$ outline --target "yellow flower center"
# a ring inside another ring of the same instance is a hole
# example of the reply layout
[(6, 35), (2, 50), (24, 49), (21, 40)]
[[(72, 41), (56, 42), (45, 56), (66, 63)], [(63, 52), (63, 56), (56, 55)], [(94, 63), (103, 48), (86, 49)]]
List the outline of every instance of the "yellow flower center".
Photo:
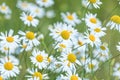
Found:
[(8, 47), (4, 47), (4, 50), (8, 51), (10, 49)]
[(106, 50), (105, 46), (101, 46), (99, 47), (103, 50)]
[(96, 3), (96, 0), (89, 0), (91, 4), (92, 3)]
[(27, 20), (29, 21), (32, 21), (33, 19), (33, 17), (31, 16), (27, 16)]
[(27, 32), (26, 34), (26, 38), (30, 40), (32, 40), (36, 37), (35, 36), (33, 32)]
[(51, 58), (49, 57), (48, 56), (47, 61), (50, 63), (51, 62)]
[(73, 20), (74, 19), (72, 15), (68, 15), (67, 17), (69, 20)]
[(15, 39), (11, 36), (10, 36), (6, 38), (7, 42), (12, 43), (14, 40)]
[(120, 17), (117, 15), (115, 15), (111, 17), (111, 21), (113, 21), (115, 23), (120, 24)]
[(58, 45), (62, 48), (66, 48), (66, 45), (64, 44), (60, 44)]
[(1, 8), (2, 10), (6, 10), (6, 6), (2, 6)]
[(4, 77), (0, 76), (0, 80), (3, 80), (3, 78)]
[(23, 44), (22, 47), (23, 48), (25, 49), (27, 46), (26, 44)]
[(39, 13), (39, 9), (36, 9), (35, 12), (38, 13)]
[(43, 56), (42, 55), (38, 55), (37, 54), (36, 59), (38, 62), (42, 62), (43, 60)]
[(89, 39), (94, 42), (96, 40), (94, 35), (90, 34), (92, 35), (89, 35)]
[(93, 69), (95, 65), (94, 64), (90, 64), (88, 65), (89, 69)]
[(94, 31), (99, 33), (100, 31), (101, 33), (101, 29), (99, 28), (95, 28)]
[(70, 79), (71, 80), (78, 80), (78, 77), (76, 75), (72, 75)]
[(4, 64), (4, 68), (7, 70), (12, 70), (14, 66), (11, 62), (7, 62)]
[(27, 7), (29, 5), (25, 2), (23, 2), (22, 5), (23, 7)]
[(97, 22), (98, 21), (94, 18), (91, 18), (90, 21), (91, 23), (96, 24)]
[(75, 54), (71, 53), (69, 55), (68, 53), (67, 59), (70, 61), (68, 62), (74, 63), (76, 61), (76, 57)]
[(62, 38), (66, 40), (68, 40), (70, 37), (71, 32), (67, 30), (63, 30), (60, 35), (61, 35)]
[(42, 2), (47, 2), (49, 0), (42, 0)]
[(78, 44), (81, 46), (83, 46), (83, 42), (82, 41), (78, 41)]
[(39, 78), (39, 80), (42, 80), (43, 77), (41, 73), (39, 72), (34, 72), (33, 77)]

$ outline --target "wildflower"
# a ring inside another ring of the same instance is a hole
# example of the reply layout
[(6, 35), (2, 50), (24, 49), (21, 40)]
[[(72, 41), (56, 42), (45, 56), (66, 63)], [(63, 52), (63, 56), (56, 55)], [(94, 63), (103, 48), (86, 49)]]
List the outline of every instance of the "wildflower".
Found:
[(80, 18), (79, 20), (76, 14), (77, 13), (71, 13), (67, 12), (66, 14), (62, 13), (61, 13), (63, 21), (68, 24), (73, 25), (71, 26), (75, 26), (75, 25), (80, 23)]
[(35, 18), (36, 16), (36, 15), (32, 13), (28, 14), (27, 14), (23, 12), (21, 15), (20, 19), (24, 22), (25, 25), (31, 26), (31, 24), (34, 28), (35, 27), (38, 25), (39, 21)]
[(111, 27), (109, 28), (111, 29), (115, 29), (119, 31), (120, 31), (120, 19), (119, 15), (113, 15), (110, 20), (107, 24), (107, 26)]
[(40, 51), (36, 49), (34, 49), (32, 53), (32, 56), (30, 58), (32, 63), (40, 69), (46, 68), (47, 66), (47, 59), (48, 55), (44, 52), (46, 51)]
[(26, 75), (27, 79), (28, 80), (44, 80), (49, 79), (48, 75), (46, 74), (44, 74), (39, 71), (37, 70), (39, 69), (35, 69), (35, 71), (32, 67), (32, 69), (29, 69), (27, 70), (30, 75)]
[(54, 1), (52, 0), (36, 0), (36, 3), (42, 7), (44, 6), (45, 7), (49, 7), (53, 5), (54, 3)]
[(11, 14), (11, 11), (9, 7), (4, 3), (3, 2), (1, 6), (0, 4), (0, 12), (6, 15)]
[(27, 31), (25, 32), (21, 31), (17, 32), (21, 35), (23, 36), (20, 38), (21, 40), (26, 41), (27, 45), (32, 47), (35, 46), (39, 45), (40, 43), (38, 40), (36, 36), (37, 34), (31, 31)]

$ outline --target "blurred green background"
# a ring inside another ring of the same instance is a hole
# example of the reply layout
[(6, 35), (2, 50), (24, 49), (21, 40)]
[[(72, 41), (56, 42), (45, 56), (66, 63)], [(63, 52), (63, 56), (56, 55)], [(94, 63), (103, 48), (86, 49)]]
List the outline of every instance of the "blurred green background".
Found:
[[(48, 19), (47, 17), (40, 19), (40, 22), (37, 28), (32, 27), (28, 27), (27, 30), (30, 30), (35, 32), (39, 32), (43, 33), (46, 37), (45, 38), (45, 43), (48, 44), (51, 37), (49, 37), (49, 35), (48, 26), (53, 24), (54, 23), (58, 21), (62, 21), (60, 14), (62, 12), (76, 12), (80, 19), (81, 19), (85, 9), (86, 8), (82, 7), (81, 0), (54, 0), (55, 2), (55, 4), (51, 7), (46, 9), (46, 10), (53, 9), (55, 11), (56, 17), (52, 19)], [(3, 16), (4, 15), (0, 14), (0, 31), (2, 32), (11, 29), (13, 29), (17, 35), (17, 33), (20, 29), (21, 30), (25, 31), (26, 27), (20, 19), (20, 15), (22, 12), (21, 10), (16, 7), (17, 0), (0, 0), (0, 5), (4, 2), (9, 6), (12, 11), (12, 15), (10, 20), (6, 20)], [(97, 13), (97, 16), (101, 21), (106, 22), (105, 20), (109, 21), (110, 16), (115, 14), (120, 15), (120, 5), (118, 5), (118, 1), (116, 0), (101, 0), (103, 3), (100, 9), (93, 9), (88, 11), (92, 13)], [(116, 50), (116, 46), (120, 40), (120, 34), (119, 32), (115, 30), (111, 30), (108, 28), (107, 32), (106, 30), (107, 35), (104, 37), (102, 39), (103, 42), (107, 42), (109, 44), (110, 52), (111, 55), (114, 56), (120, 53)], [(101, 69), (94, 75), (96, 75), (98, 80), (114, 80), (111, 76), (110, 78), (111, 74), (110, 73), (111, 67), (106, 67), (106, 65), (110, 65), (109, 61), (108, 63), (101, 67)], [(77, 28), (79, 32), (84, 32), (85, 27), (81, 24), (79, 25), (78, 24), (76, 28)], [(115, 61), (120, 62), (120, 58), (118, 55), (115, 59)], [(35, 0), (22, 0), (25, 1), (31, 2), (35, 3)], [(114, 7), (117, 6), (116, 8)], [(105, 25), (104, 27), (106, 27)]]

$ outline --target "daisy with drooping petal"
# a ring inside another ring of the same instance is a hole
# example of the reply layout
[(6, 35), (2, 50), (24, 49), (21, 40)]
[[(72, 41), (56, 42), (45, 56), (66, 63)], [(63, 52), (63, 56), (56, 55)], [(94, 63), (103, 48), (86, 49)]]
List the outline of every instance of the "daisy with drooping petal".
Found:
[(20, 19), (25, 23), (23, 24), (30, 26), (37, 27), (37, 26), (39, 22), (35, 17), (37, 16), (33, 13), (31, 13), (27, 14), (23, 12), (21, 15)]
[(75, 26), (75, 25), (80, 23), (80, 18), (79, 20), (76, 14), (77, 13), (71, 13), (67, 12), (65, 15), (65, 13), (61, 13), (62, 17), (62, 18), (64, 22), (73, 26)]
[(36, 36), (37, 34), (31, 31), (27, 31), (25, 32), (21, 31), (17, 32), (23, 37), (19, 38), (24, 41), (26, 41), (27, 45), (33, 47), (31, 46), (36, 46), (40, 44), (40, 42), (38, 41)]
[(91, 13), (87, 13), (89, 14), (86, 14), (85, 21), (86, 25), (91, 28), (95, 26), (100, 26), (101, 24), (101, 22), (96, 18), (97, 14), (92, 15), (94, 14)]
[[(19, 42), (19, 38), (18, 40), (19, 36), (18, 35), (14, 35), (13, 37), (13, 34), (14, 32), (11, 28), (9, 32), (6, 31), (5, 34), (1, 32), (0, 37), (1, 43), (0, 41), (1, 44), (0, 45), (5, 47), (2, 48), (6, 48), (7, 50), (11, 50), (8, 52), (14, 52), (14, 50), (18, 47)], [(12, 48), (11, 46), (12, 44)], [(11, 51), (12, 49), (13, 51)]]
[(98, 36), (99, 37), (101, 37), (105, 35), (107, 33), (103, 32), (106, 31), (106, 28), (98, 27), (91, 27), (89, 30), (90, 32)]
[(44, 52), (46, 51), (40, 51), (36, 49), (34, 49), (32, 53), (32, 56), (30, 57), (31, 61), (34, 65), (40, 69), (46, 68), (47, 66), (47, 59), (48, 55)]
[(118, 15), (113, 15), (110, 20), (107, 24), (108, 27), (110, 27), (110, 29), (115, 29), (119, 31), (120, 33), (120, 16)]
[(95, 9), (100, 8), (99, 6), (103, 3), (99, 0), (82, 0), (83, 2), (82, 1), (83, 5), (84, 5), (89, 8), (89, 7), (92, 8), (97, 8)]
[[(16, 77), (19, 73), (20, 71), (18, 67), (19, 61), (18, 63), (18, 59), (16, 62), (16, 58), (10, 58), (12, 57), (7, 58), (9, 57), (1, 59), (0, 58), (1, 63), (0, 64), (0, 70), (1, 74), (7, 77), (8, 78), (12, 77)], [(14, 59), (14, 60), (13, 61), (13, 59)]]
[(89, 33), (85, 33), (86, 36), (85, 37), (86, 40), (85, 40), (87, 44), (90, 44), (93, 48), (94, 44), (96, 47), (100, 45), (101, 43), (101, 39), (100, 41), (99, 37), (94, 34), (90, 33), (89, 35)]
[(28, 80), (48, 80), (49, 78), (47, 74), (43, 74), (39, 71), (37, 70), (39, 69), (32, 69), (34, 68), (26, 70), (28, 71), (29, 75), (26, 75), (27, 79)]
[(4, 3), (3, 2), (1, 6), (0, 4), (0, 12), (7, 15), (12, 13), (11, 12), (10, 8)]
[(50, 32), (50, 36), (52, 36), (55, 40), (60, 42), (61, 41), (67, 41), (71, 40), (69, 41), (74, 41), (75, 38), (78, 33), (76, 29), (75, 29), (70, 25), (68, 25), (64, 23), (58, 23), (54, 24), (54, 27), (52, 28), (50, 28), (51, 34)]
[(44, 6), (45, 7), (49, 7), (53, 5), (54, 3), (54, 1), (52, 0), (36, 0), (36, 2), (39, 6), (43, 7)]

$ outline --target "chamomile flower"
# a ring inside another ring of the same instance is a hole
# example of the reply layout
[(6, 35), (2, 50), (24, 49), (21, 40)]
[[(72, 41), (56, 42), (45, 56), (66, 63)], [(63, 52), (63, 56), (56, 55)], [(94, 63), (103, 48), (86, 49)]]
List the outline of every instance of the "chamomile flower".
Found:
[(36, 0), (36, 3), (42, 7), (44, 6), (45, 7), (49, 7), (53, 5), (54, 3), (54, 1), (52, 0)]
[[(1, 74), (7, 77), (8, 78), (12, 77), (16, 77), (19, 73), (20, 71), (18, 67), (19, 62), (18, 61), (17, 62), (15, 58), (8, 57), (10, 58), (4, 58), (0, 60), (1, 61), (0, 66), (0, 70)], [(14, 58), (15, 60), (13, 60)]]
[(113, 76), (118, 77), (119, 80), (120, 78), (120, 63), (116, 63), (114, 67), (113, 68)]
[(95, 71), (98, 69), (99, 62), (95, 59), (90, 60), (92, 59), (87, 59), (86, 63), (87, 61), (87, 64), (85, 66), (86, 72), (90, 72)]
[(76, 72), (76, 70), (72, 70), (74, 71), (69, 71), (69, 73), (67, 73), (65, 77), (67, 78), (64, 80), (82, 80), (78, 75)]
[(94, 34), (90, 33), (89, 35), (89, 33), (85, 33), (86, 36), (85, 37), (86, 40), (85, 40), (87, 44), (90, 44), (93, 48), (94, 44), (96, 47), (100, 45), (101, 43), (101, 39), (100, 41), (99, 37)]
[(39, 71), (37, 70), (39, 69), (32, 69), (34, 68), (26, 70), (28, 71), (29, 75), (26, 75), (27, 79), (28, 80), (48, 80), (49, 78), (47, 74), (44, 74)]
[(37, 34), (31, 31), (27, 31), (25, 32), (21, 31), (17, 32), (21, 35), (21, 38), (20, 39), (24, 41), (26, 41), (27, 45), (30, 46), (36, 46), (40, 44), (40, 42), (38, 41), (36, 36)]
[(40, 69), (46, 68), (47, 66), (47, 59), (48, 55), (44, 52), (46, 51), (40, 51), (36, 49), (34, 49), (32, 53), (32, 56), (30, 58), (32, 63)]
[(4, 3), (3, 2), (1, 6), (0, 4), (0, 12), (7, 15), (7, 14), (11, 14), (11, 11), (9, 7)]
[(46, 17), (49, 18), (54, 18), (55, 16), (55, 12), (52, 10), (48, 10), (46, 13)]
[(86, 2), (86, 6), (94, 8), (98, 9), (96, 8), (101, 8), (99, 6), (103, 3), (99, 0), (82, 0)]
[(43, 18), (45, 14), (45, 12), (44, 8), (41, 8), (37, 6), (31, 6), (30, 11), (30, 13), (35, 13), (33, 14), (37, 16), (35, 17), (42, 18)]
[(54, 43), (58, 45), (55, 46), (55, 50), (56, 49), (61, 52), (63, 52), (67, 50), (67, 49), (71, 49), (72, 47), (72, 43), (69, 41), (61, 41), (63, 42), (56, 43)]
[(61, 58), (60, 56), (61, 66), (62, 64), (61, 68), (63, 72), (65, 71), (69, 72), (71, 70), (76, 69), (75, 65), (76, 67), (76, 64), (81, 65), (79, 61), (78, 59), (77, 61), (77, 56), (72, 52), (69, 50), (67, 51), (62, 53)]
[(64, 40), (68, 41), (71, 40), (69, 41), (74, 41), (75, 38), (78, 33), (76, 29), (75, 29), (70, 25), (68, 25), (64, 23), (56, 23), (55, 25), (54, 23), (54, 28), (50, 28), (51, 34), (50, 32), (50, 36), (51, 36), (57, 41), (66, 41)]
[(34, 18), (37, 16), (33, 13), (31, 13), (27, 14), (23, 12), (21, 15), (20, 19), (24, 22), (25, 25), (30, 26), (36, 27), (37, 26), (39, 22), (38, 19)]
[[(5, 34), (1, 32), (0, 37), (1, 42), (0, 42), (2, 47), (3, 45), (5, 48), (10, 50), (10, 52), (13, 52), (11, 50), (13, 50), (14, 53), (14, 51), (18, 46), (19, 42), (19, 38), (18, 40), (19, 36), (17, 35), (13, 35), (14, 32), (11, 28), (8, 33), (6, 30)], [(12, 44), (12, 48), (11, 46)]]
[(120, 16), (118, 15), (113, 15), (110, 19), (110, 20), (107, 24), (108, 27), (110, 27), (110, 29), (115, 29), (119, 31), (120, 33)]
[(85, 18), (85, 22), (87, 26), (91, 28), (95, 26), (100, 26), (101, 25), (101, 21), (100, 23), (99, 19), (96, 18), (97, 14), (93, 14), (89, 13), (87, 14), (86, 14)]
[(30, 10), (30, 8), (32, 5), (32, 3), (27, 3), (29, 2), (25, 1), (18, 0), (18, 1), (16, 6), (23, 11), (25, 11), (25, 12)]
[(120, 50), (120, 42), (118, 42), (118, 45), (116, 47), (119, 52)]
[(105, 35), (107, 33), (103, 32), (106, 31), (106, 28), (98, 27), (92, 27), (88, 30), (92, 32), (90, 33), (92, 33), (98, 36), (99, 37), (101, 37)]
[(73, 26), (75, 26), (75, 25), (80, 23), (80, 19), (78, 19), (78, 15), (77, 17), (76, 13), (71, 13), (67, 12), (65, 15), (65, 13), (61, 13), (62, 17), (62, 18), (64, 22)]

